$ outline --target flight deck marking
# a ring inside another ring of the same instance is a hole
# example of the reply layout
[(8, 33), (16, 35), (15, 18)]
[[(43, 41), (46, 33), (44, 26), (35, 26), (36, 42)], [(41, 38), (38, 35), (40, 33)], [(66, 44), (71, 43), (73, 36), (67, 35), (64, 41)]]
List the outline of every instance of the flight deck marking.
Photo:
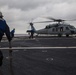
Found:
[[(22, 50), (25, 49), (23, 50), (28, 49), (67, 49), (76, 48), (76, 46), (71, 46), (73, 47), (13, 47), (10, 49), (15, 50)], [(0, 50), (9, 50), (9, 47), (3, 47), (5, 48), (0, 48)]]

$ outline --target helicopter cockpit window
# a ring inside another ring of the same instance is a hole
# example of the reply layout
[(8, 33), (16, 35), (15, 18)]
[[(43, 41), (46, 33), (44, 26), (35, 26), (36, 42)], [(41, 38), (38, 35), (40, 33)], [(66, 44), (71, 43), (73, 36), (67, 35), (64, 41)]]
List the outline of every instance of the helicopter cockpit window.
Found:
[(51, 26), (46, 26), (45, 29), (49, 29), (50, 27)]
[(73, 26), (69, 26), (71, 29), (75, 29), (75, 27)]

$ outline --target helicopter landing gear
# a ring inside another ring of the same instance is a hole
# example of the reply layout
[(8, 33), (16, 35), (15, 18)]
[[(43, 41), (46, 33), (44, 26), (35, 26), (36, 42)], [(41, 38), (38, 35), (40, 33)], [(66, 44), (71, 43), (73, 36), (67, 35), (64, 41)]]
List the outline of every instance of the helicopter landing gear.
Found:
[(66, 34), (66, 37), (69, 37), (69, 34)]
[(61, 37), (62, 35), (63, 34), (58, 34), (58, 37)]

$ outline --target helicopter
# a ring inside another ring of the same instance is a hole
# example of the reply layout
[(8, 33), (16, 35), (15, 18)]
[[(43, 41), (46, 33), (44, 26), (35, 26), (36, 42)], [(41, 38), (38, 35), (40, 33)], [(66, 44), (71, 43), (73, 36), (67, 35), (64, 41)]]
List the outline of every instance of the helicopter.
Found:
[[(27, 30), (26, 33), (27, 31), (30, 35), (29, 39), (30, 38), (33, 38), (34, 34), (34, 33), (39, 34), (44, 34), (57, 35), (60, 37), (63, 35), (66, 35), (66, 37), (70, 37), (68, 36), (71, 35), (76, 34), (76, 28), (72, 25), (66, 23), (63, 21), (68, 21), (66, 20), (60, 19), (50, 18), (52, 17), (48, 17), (46, 18), (51, 20), (50, 21), (46, 21), (36, 22), (31, 22), (29, 23), (31, 27), (31, 30)], [(46, 25), (45, 28), (37, 30), (35, 28), (33, 24), (36, 23), (48, 23), (49, 22), (55, 22), (52, 24)], [(75, 21), (73, 20), (68, 20), (71, 21)]]

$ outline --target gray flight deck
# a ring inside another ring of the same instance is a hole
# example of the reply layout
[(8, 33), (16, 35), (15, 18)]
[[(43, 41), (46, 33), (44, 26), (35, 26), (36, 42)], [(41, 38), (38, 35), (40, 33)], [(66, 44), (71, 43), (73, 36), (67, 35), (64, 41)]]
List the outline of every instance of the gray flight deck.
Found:
[[(12, 42), (12, 49), (13, 49), (12, 56), (12, 61), (10, 65), (9, 54), (9, 49), (7, 47), (9, 47), (9, 45), (7, 41), (8, 40), (2, 40), (1, 45), (0, 45), (2, 49), (3, 54), (4, 55), (3, 64), (0, 68), (0, 75), (76, 75), (76, 37), (56, 37), (45, 36), (41, 37), (37, 37), (34, 39), (29, 39), (25, 37), (23, 38), (14, 38)], [(4, 49), (3, 51), (3, 48), (7, 48), (8, 49)], [(13, 48), (16, 48), (15, 51)], [(32, 47), (33, 49), (30, 48)]]

